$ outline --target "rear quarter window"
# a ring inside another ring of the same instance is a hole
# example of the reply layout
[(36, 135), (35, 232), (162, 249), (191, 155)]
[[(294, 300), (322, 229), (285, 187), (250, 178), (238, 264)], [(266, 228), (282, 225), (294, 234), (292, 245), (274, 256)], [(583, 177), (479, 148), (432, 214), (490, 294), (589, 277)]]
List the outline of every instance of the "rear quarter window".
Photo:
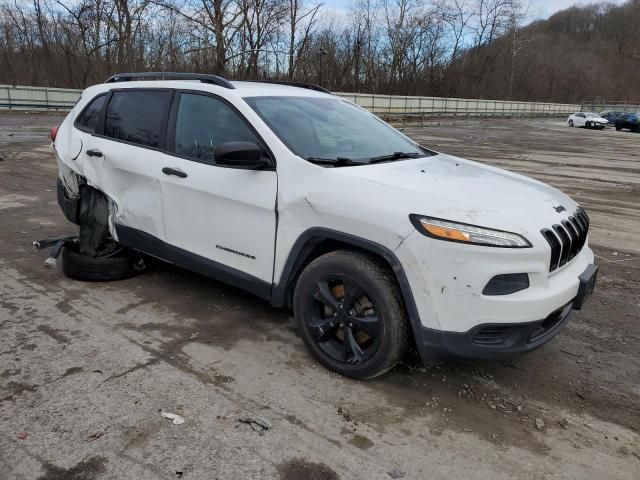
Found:
[(88, 133), (94, 133), (99, 121), (102, 110), (107, 97), (107, 94), (101, 94), (94, 98), (85, 108), (80, 115), (76, 118), (75, 125), (78, 129)]

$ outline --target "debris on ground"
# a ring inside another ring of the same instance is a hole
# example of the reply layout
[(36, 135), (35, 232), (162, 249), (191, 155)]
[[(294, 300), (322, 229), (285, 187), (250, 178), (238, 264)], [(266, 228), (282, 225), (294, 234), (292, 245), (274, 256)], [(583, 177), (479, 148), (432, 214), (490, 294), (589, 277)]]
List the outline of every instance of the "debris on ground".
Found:
[(184, 423), (185, 422), (184, 418), (177, 414), (161, 411), (162, 418), (163, 417), (172, 420), (173, 425), (179, 425)]
[(238, 422), (249, 424), (253, 430), (258, 431), (262, 431), (270, 429), (272, 425), (269, 421), (261, 417), (255, 416), (245, 416), (238, 418)]
[(26, 432), (21, 432), (16, 435), (16, 437), (20, 440), (26, 440), (28, 436), (28, 433)]
[(86, 438), (85, 437), (85, 442), (92, 442), (98, 439), (103, 436), (105, 432), (97, 432), (90, 435)]
[(44, 263), (45, 267), (50, 268), (55, 270), (57, 267), (57, 263), (56, 258), (50, 257), (44, 261)]
[(398, 479), (404, 477), (405, 475), (402, 471), (395, 469), (388, 472), (386, 473), (393, 479)]
[(338, 406), (336, 410), (337, 413), (343, 417), (344, 421), (349, 422), (351, 422), (353, 417), (349, 411), (341, 406)]
[(536, 418), (535, 421), (535, 425), (538, 430), (542, 430), (544, 428), (545, 424), (545, 422), (540, 418)]

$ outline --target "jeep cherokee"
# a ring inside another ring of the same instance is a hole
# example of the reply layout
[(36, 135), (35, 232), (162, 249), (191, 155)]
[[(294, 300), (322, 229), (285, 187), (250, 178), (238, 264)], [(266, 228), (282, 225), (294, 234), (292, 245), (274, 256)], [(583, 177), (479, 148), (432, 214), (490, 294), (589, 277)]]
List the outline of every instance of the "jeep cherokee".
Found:
[(587, 238), (589, 219), (583, 208), (555, 188), (514, 173), (436, 152), (421, 146), (365, 110), (317, 86), (276, 82), (229, 81), (218, 76), (198, 74), (145, 73), (118, 75), (87, 89), (51, 138), (59, 166), (58, 199), (67, 218), (80, 225), (80, 242), (85, 251), (62, 259), (84, 258), (85, 265), (113, 254), (114, 245), (141, 252), (245, 289), (279, 307), (292, 308), (302, 337), (310, 352), (327, 368), (361, 380), (379, 375), (396, 365), (409, 347), (416, 347), (425, 365), (453, 357), (496, 359), (511, 357), (538, 348), (558, 333), (593, 290), (597, 269)]

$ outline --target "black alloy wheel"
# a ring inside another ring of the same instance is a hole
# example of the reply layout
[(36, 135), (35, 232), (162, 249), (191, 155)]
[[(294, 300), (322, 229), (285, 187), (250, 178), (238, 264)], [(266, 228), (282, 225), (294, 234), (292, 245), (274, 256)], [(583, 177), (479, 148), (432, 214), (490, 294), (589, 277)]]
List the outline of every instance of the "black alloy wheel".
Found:
[(408, 323), (400, 292), (392, 271), (380, 261), (364, 253), (340, 250), (323, 255), (310, 263), (301, 274), (295, 288), (293, 303), (295, 317), (302, 337), (311, 353), (326, 367), (343, 375), (360, 379), (374, 378), (392, 368), (402, 359), (408, 344)]
[(305, 321), (315, 338), (320, 349), (327, 355), (337, 361), (347, 363), (360, 363), (369, 359), (379, 346), (382, 329), (382, 321), (375, 306), (367, 294), (364, 286), (355, 279), (340, 275), (333, 275), (319, 279), (316, 283), (315, 293), (307, 298)]

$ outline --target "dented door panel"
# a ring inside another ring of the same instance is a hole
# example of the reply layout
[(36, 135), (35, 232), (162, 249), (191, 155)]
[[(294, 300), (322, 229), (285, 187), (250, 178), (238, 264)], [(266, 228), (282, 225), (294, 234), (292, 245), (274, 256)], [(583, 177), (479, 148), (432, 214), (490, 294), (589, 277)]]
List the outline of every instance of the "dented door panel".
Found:
[[(162, 213), (161, 180), (161, 169), (163, 153), (152, 149), (132, 145), (101, 137), (93, 136), (87, 143), (83, 154), (84, 173), (88, 183), (104, 193), (112, 200), (114, 209), (113, 222), (140, 230), (160, 239), (165, 239)], [(86, 151), (96, 149), (102, 153), (101, 157), (88, 156)]]

